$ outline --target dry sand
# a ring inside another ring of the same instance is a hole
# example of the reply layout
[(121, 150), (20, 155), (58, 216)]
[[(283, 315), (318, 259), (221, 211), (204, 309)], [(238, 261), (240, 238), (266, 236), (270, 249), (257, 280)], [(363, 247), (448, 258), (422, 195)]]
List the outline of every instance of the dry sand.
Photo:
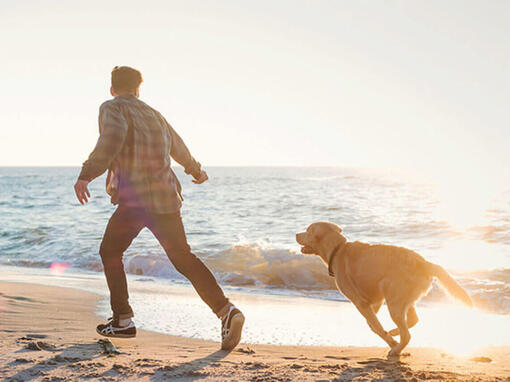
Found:
[(219, 350), (219, 343), (139, 331), (137, 339), (112, 341), (121, 354), (105, 354), (94, 326), (101, 321), (94, 313), (99, 296), (74, 289), (20, 283), (0, 282), (0, 379), (7, 381), (29, 381), (94, 380), (109, 381), (124, 380), (157, 381), (161, 380), (190, 381), (333, 381), (369, 380), (404, 381), (432, 380), (441, 381), (510, 381), (510, 347), (484, 349), (474, 356), (460, 357), (444, 353), (437, 349), (425, 348), (407, 348), (408, 353), (397, 360), (388, 360), (386, 356), (387, 348), (331, 347), (307, 347), (240, 344), (231, 354)]

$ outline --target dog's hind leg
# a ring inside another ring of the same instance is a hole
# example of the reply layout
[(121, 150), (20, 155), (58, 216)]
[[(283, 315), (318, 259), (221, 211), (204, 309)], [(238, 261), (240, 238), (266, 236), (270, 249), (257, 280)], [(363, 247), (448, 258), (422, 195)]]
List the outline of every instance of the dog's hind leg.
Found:
[(363, 303), (354, 304), (360, 312), (365, 318), (371, 330), (384, 340), (392, 349), (399, 344), (390, 336), (388, 332), (385, 331), (372, 308), (369, 304)]
[(393, 320), (396, 324), (399, 330), (400, 334), (400, 343), (392, 347), (392, 348), (388, 354), (388, 356), (396, 356), (400, 354), (403, 349), (407, 346), (409, 342), (411, 337), (408, 328), (406, 320), (406, 314), (408, 309), (405, 305), (399, 304), (393, 304), (387, 301), (388, 309)]
[(383, 300), (380, 301), (376, 303), (371, 304), (371, 306), (375, 314), (377, 315), (377, 314), (381, 307), (383, 302)]
[[(407, 314), (407, 328), (411, 328), (417, 324), (419, 320), (414, 306), (411, 306), (408, 311)], [(389, 334), (393, 336), (397, 336), (401, 333), (400, 332), (398, 328), (396, 328), (389, 331)]]

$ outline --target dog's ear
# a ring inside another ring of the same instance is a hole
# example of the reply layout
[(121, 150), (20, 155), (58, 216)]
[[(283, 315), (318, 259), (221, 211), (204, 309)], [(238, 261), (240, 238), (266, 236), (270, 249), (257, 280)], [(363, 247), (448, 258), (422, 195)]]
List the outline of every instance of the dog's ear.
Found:
[(338, 232), (341, 233), (342, 233), (342, 228), (335, 224), (335, 226)]

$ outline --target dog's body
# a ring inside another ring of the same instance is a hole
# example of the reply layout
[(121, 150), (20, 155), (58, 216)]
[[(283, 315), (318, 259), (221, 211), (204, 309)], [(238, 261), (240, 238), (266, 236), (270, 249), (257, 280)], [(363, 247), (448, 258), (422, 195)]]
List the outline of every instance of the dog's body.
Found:
[[(309, 226), (307, 231), (296, 235), (297, 242), (303, 246), (302, 252), (306, 254), (317, 254), (328, 266), (340, 291), (352, 302), (366, 319), (369, 326), (377, 334), (391, 347), (389, 355), (398, 355), (409, 342), (410, 338), (409, 328), (419, 322), (414, 305), (416, 301), (428, 292), (434, 277), (436, 277), (452, 296), (456, 297), (467, 305), (472, 306), (472, 301), (463, 288), (441, 267), (427, 261), (415, 252), (405, 248), (386, 245), (371, 245), (359, 242), (349, 243), (341, 233), (342, 231), (335, 223), (319, 222)], [(376, 315), (385, 300), (390, 314), (397, 327), (389, 332), (385, 332)], [(400, 334), (400, 343), (396, 342), (392, 337)]]

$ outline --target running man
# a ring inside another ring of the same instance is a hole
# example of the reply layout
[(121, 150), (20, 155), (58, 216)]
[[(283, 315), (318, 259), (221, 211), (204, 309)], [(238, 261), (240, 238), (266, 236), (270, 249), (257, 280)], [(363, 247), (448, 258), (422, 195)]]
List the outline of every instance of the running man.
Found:
[(124, 252), (142, 229), (146, 226), (159, 241), (175, 268), (189, 280), (201, 298), (221, 320), (222, 350), (232, 350), (239, 343), (244, 322), (244, 316), (226, 297), (209, 269), (190, 251), (180, 213), (182, 202), (180, 183), (171, 168), (171, 158), (184, 167), (185, 173), (193, 176), (193, 183), (200, 184), (208, 180), (208, 175), (191, 155), (182, 139), (160, 113), (139, 99), (139, 89), (142, 82), (142, 75), (138, 70), (125, 66), (117, 67), (112, 70), (110, 92), (114, 98), (103, 103), (99, 111), (99, 138), (93, 151), (84, 163), (78, 179), (74, 187), (77, 198), (81, 204), (87, 203), (90, 196), (87, 184), (108, 170), (107, 191), (113, 204), (118, 205), (107, 226), (99, 249), (110, 294), (110, 300), (113, 317), (103, 324), (97, 325), (97, 332), (102, 336), (128, 338), (136, 336), (136, 327), (132, 320), (134, 313), (128, 301), (128, 288), (122, 258)]

